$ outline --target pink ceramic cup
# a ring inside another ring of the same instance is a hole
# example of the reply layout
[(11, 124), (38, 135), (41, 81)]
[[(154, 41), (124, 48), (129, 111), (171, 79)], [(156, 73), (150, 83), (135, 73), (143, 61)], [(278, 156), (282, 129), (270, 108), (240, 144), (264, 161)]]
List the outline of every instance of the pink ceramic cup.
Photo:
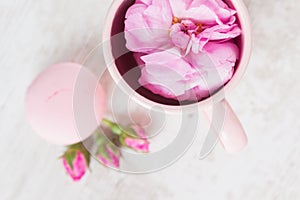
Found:
[[(132, 58), (125, 55), (124, 59), (115, 60), (113, 50), (113, 46), (117, 43), (124, 44), (124, 40), (118, 39), (109, 43), (106, 41), (111, 41), (112, 36), (124, 30), (124, 18), (127, 8), (134, 3), (134, 0), (114, 0), (109, 10), (104, 28), (103, 37), (103, 50), (106, 63), (109, 71), (113, 79), (124, 92), (131, 95), (131, 99), (137, 103), (149, 109), (158, 106), (163, 107), (164, 111), (171, 113), (179, 113), (183, 111), (190, 112), (198, 112), (199, 108), (205, 113), (207, 117), (212, 123), (212, 127), (215, 127), (215, 131), (224, 147), (229, 152), (235, 152), (239, 151), (245, 147), (247, 143), (247, 138), (244, 130), (238, 118), (225, 98), (225, 95), (229, 94), (233, 89), (238, 84), (245, 72), (250, 58), (252, 42), (251, 33), (251, 26), (248, 12), (242, 0), (226, 0), (226, 3), (237, 11), (238, 21), (242, 30), (242, 34), (238, 39), (238, 44), (240, 48), (240, 59), (233, 77), (222, 89), (208, 98), (199, 102), (180, 106), (168, 105), (168, 100), (164, 103), (154, 101), (155, 97), (140, 94), (139, 92), (135, 92), (122, 75), (123, 73), (119, 65), (123, 65), (125, 69)], [(218, 112), (223, 115), (221, 126), (214, 124), (215, 123), (211, 116)]]

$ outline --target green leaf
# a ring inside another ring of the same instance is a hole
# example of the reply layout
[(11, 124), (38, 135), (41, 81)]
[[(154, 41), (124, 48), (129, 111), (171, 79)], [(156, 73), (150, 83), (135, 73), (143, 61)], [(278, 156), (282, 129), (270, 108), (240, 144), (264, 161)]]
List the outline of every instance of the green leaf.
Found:
[(70, 149), (75, 150), (81, 149), (83, 145), (82, 144), (80, 141), (79, 143), (78, 143), (68, 146), (68, 150), (72, 150)]
[(91, 158), (89, 151), (88, 153), (87, 151), (83, 153), (85, 157), (87, 164), (88, 168), (90, 164), (90, 156)]
[(73, 162), (76, 157), (77, 151), (75, 150), (70, 149), (72, 150), (67, 150), (67, 151), (64, 155), (64, 157), (66, 160), (71, 169), (73, 169)]
[(84, 156), (88, 166), (89, 166), (90, 162), (90, 154), (86, 149), (83, 144), (83, 143), (80, 142), (69, 146), (67, 150), (64, 155), (65, 158), (69, 166), (73, 169), (73, 163), (76, 157), (78, 151), (80, 151)]

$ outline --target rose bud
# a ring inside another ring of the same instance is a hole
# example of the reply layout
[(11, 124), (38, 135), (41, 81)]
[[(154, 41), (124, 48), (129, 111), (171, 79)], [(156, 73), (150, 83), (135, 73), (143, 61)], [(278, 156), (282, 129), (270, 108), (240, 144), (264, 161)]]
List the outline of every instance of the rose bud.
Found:
[(114, 123), (107, 119), (103, 119), (103, 123), (104, 123), (109, 126), (113, 133), (119, 136), (119, 140), (122, 146), (124, 146), (132, 149), (139, 152), (143, 152), (145, 153), (149, 152), (149, 143), (147, 139), (146, 135), (144, 131), (141, 127), (137, 125), (133, 125), (125, 127), (119, 125), (115, 123)]
[(146, 135), (144, 131), (141, 127), (136, 125), (131, 125), (133, 126), (126, 127), (125, 131), (123, 131), (119, 139), (121, 144), (124, 146), (125, 146), (139, 152), (143, 152), (145, 153), (149, 152), (149, 143), (147, 139)]
[(68, 148), (62, 157), (63, 164), (66, 170), (66, 171), (74, 181), (78, 181), (83, 177), (85, 173), (88, 168), (90, 161), (90, 155), (88, 151), (83, 147), (82, 143), (78, 143), (68, 147)]
[(116, 146), (103, 136), (102, 135), (97, 138), (97, 143), (96, 141), (97, 146), (97, 150), (96, 155), (100, 162), (104, 165), (108, 167), (112, 167), (119, 168), (120, 164), (120, 152), (117, 146)]
[(136, 151), (141, 152), (148, 153), (149, 151), (149, 142), (145, 139), (141, 139), (136, 137), (132, 137), (126, 134), (122, 134), (119, 139), (121, 144)]

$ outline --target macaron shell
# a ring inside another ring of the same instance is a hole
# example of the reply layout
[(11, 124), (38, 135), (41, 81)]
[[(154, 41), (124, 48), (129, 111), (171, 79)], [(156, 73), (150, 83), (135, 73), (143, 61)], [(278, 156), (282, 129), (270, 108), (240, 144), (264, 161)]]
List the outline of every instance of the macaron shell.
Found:
[(50, 67), (43, 71), (39, 75), (32, 83), (28, 89), (25, 100), (26, 112), (29, 121), (33, 128), (39, 135), (50, 143), (61, 145), (70, 145), (84, 140), (90, 136), (99, 125), (105, 112), (106, 104), (104, 91), (94, 75), (85, 68), (78, 64), (74, 63), (61, 63)]

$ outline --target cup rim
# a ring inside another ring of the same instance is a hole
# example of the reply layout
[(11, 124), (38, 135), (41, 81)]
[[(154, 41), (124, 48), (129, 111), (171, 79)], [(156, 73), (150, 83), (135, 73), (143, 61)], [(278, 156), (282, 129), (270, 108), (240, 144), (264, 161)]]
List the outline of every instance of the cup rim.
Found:
[[(156, 102), (149, 99), (143, 96), (132, 89), (129, 85), (122, 77), (115, 63), (108, 63), (112, 60), (114, 60), (111, 45), (103, 45), (103, 51), (105, 62), (107, 66), (108, 70), (114, 81), (126, 94), (132, 95), (131, 98), (136, 102), (147, 108), (151, 109), (155, 109), (157, 107), (163, 107), (167, 112), (176, 113), (183, 110), (192, 112), (199, 108), (204, 108), (212, 106), (214, 102), (215, 103), (225, 99), (225, 95), (231, 92), (236, 86), (244, 75), (248, 65), (250, 59), (252, 48), (252, 33), (250, 17), (247, 9), (243, 1), (239, 0), (229, 0), (237, 12), (238, 17), (242, 31), (241, 37), (243, 45), (243, 49), (241, 51), (239, 66), (238, 68), (229, 82), (213, 95), (201, 101), (185, 105), (168, 105)], [(114, 18), (117, 11), (119, 7), (123, 2), (125, 0), (114, 0), (111, 5), (106, 16), (105, 21), (102, 38), (102, 42), (110, 40), (111, 36), (111, 31)]]

